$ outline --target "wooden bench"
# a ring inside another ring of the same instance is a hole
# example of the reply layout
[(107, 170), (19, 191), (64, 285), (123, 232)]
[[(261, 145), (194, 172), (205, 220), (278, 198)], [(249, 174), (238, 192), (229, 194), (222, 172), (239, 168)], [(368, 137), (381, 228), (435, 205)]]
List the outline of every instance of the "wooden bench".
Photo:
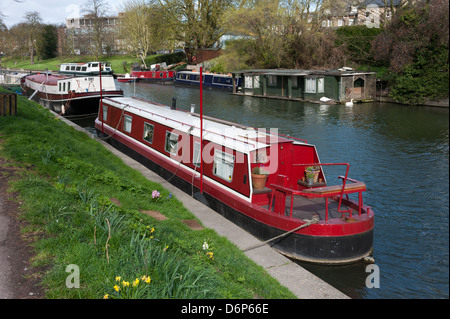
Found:
[[(320, 195), (324, 195), (328, 196), (339, 195), (342, 193), (342, 185), (334, 185), (332, 186), (320, 187), (305, 189), (302, 190), (303, 193), (310, 193)], [(349, 183), (347, 182), (343, 191), (343, 194), (347, 194), (352, 193), (366, 191), (366, 185), (362, 182)]]

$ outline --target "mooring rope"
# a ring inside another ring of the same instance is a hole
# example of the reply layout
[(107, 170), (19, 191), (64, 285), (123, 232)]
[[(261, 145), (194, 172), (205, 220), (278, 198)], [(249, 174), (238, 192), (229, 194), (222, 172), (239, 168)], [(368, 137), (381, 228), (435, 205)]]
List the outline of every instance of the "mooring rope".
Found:
[[(124, 113), (126, 107), (130, 107), (129, 106), (128, 104), (123, 107), (123, 108), (117, 124), (113, 131), (110, 135), (106, 135), (105, 137), (98, 136), (99, 139), (101, 140), (105, 140), (109, 139), (112, 135), (114, 135), (118, 128), (122, 120)], [(100, 111), (103, 112), (102, 108)], [(102, 120), (103, 122), (103, 117)]]
[(303, 220), (307, 222), (293, 229), (282, 234), (265, 241), (256, 245), (243, 249), (244, 252), (263, 246), (270, 242), (285, 236), (299, 230), (303, 228), (305, 228), (313, 224), (319, 223), (319, 219), (317, 215), (313, 215), (313, 216), (311, 220), (305, 219)]

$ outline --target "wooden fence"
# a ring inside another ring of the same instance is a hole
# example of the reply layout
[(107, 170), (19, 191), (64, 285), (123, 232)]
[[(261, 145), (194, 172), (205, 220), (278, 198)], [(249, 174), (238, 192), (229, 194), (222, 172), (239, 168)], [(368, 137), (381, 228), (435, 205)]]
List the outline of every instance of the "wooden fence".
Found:
[(10, 93), (0, 92), (0, 116), (17, 115), (17, 94), (15, 93)]

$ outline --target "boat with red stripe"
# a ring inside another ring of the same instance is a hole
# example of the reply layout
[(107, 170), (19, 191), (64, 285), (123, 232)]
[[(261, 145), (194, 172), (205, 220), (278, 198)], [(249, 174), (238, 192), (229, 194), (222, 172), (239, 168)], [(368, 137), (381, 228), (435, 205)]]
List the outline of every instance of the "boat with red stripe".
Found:
[(67, 114), (78, 114), (95, 113), (98, 109), (99, 101), (101, 97), (119, 97), (123, 96), (123, 91), (115, 85), (114, 79), (111, 75), (105, 76), (98, 75), (84, 76), (79, 77), (59, 74), (38, 73), (22, 76), (21, 83), (21, 87), (25, 94), (35, 99), (42, 105), (58, 113)]

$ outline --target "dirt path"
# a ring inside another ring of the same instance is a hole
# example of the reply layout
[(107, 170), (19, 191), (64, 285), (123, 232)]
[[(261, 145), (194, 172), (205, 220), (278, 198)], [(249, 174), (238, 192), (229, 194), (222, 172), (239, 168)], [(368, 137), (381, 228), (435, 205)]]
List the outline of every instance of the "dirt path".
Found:
[(30, 258), (33, 256), (31, 247), (23, 239), (20, 232), (22, 222), (18, 220), (18, 215), (20, 203), (16, 200), (18, 195), (7, 191), (9, 187), (8, 182), (16, 173), (16, 169), (0, 158), (0, 299), (8, 299), (39, 298), (43, 298), (43, 290), (41, 286), (38, 286), (39, 280), (38, 272), (30, 266)]

